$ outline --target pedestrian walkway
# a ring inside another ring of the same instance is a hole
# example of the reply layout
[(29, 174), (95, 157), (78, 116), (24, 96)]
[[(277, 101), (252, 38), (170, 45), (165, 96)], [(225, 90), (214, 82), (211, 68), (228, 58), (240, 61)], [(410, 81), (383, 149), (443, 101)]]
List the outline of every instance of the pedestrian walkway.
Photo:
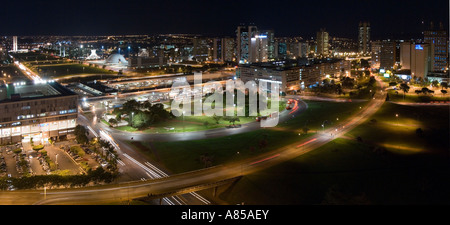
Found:
[(400, 105), (415, 106), (450, 106), (450, 101), (432, 101), (428, 103), (406, 102), (397, 102), (389, 101), (389, 102)]

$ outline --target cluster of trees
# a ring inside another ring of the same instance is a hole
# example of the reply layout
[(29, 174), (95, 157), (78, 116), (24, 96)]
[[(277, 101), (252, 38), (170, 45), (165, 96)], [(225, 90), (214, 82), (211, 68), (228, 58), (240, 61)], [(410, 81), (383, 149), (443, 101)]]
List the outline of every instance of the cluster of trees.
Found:
[(322, 85), (319, 86), (313, 89), (313, 91), (323, 93), (337, 94), (342, 95), (340, 94), (345, 94), (342, 89), (342, 85), (340, 83), (336, 83), (335, 80), (326, 79), (322, 81)]
[[(240, 121), (239, 117), (236, 116), (232, 117), (228, 116), (220, 117), (222, 116), (213, 115), (212, 118), (215, 122), (217, 124), (219, 124), (219, 122), (221, 119), (225, 121), (227, 121), (234, 126), (236, 122), (240, 122)], [(204, 125), (207, 126), (207, 124)]]
[(114, 109), (113, 114), (117, 116), (115, 120), (112, 119), (107, 122), (113, 123), (117, 123), (121, 120), (121, 116), (125, 114), (128, 115), (128, 121), (131, 126), (135, 128), (142, 129), (146, 128), (155, 123), (166, 120), (172, 118), (172, 114), (168, 111), (164, 109), (164, 105), (160, 103), (154, 104), (147, 101), (143, 103), (140, 103), (135, 100), (130, 100), (124, 103), (122, 108), (118, 108)]
[(339, 82), (332, 79), (328, 79), (323, 80), (321, 85), (313, 89), (314, 92), (326, 93), (342, 95), (346, 94), (342, 89), (358, 89), (350, 92), (350, 96), (357, 97), (364, 97), (369, 95), (371, 88), (372, 90), (375, 86), (376, 81), (374, 77), (368, 78), (364, 76), (359, 76), (358, 79), (346, 76), (341, 76)]
[(87, 131), (85, 127), (80, 125), (77, 125), (74, 130), (74, 133), (76, 137), (76, 141), (80, 144), (86, 144), (88, 142)]
[(341, 77), (339, 82), (337, 82), (333, 79), (328, 79), (328, 78), (323, 80), (321, 85), (313, 89), (314, 92), (326, 93), (342, 95), (346, 95), (342, 88), (347, 88), (349, 89), (354, 87), (356, 83), (355, 79), (354, 78), (346, 77)]
[(98, 183), (102, 182), (109, 183), (113, 181), (117, 177), (118, 173), (111, 173), (106, 171), (101, 167), (99, 167), (95, 170), (90, 171), (85, 175), (70, 175), (66, 176), (56, 175), (46, 175), (28, 176), (24, 176), (20, 178), (12, 177), (11, 178), (5, 177), (0, 178), (0, 190), (6, 190), (11, 185), (18, 189), (33, 189), (47, 187), (82, 187), (87, 185), (90, 183)]
[(425, 87), (420, 90), (415, 90), (416, 95), (417, 94), (421, 94), (421, 93), (426, 95), (428, 94), (432, 94), (436, 93), (432, 90), (429, 90), (429, 89)]
[(112, 144), (106, 140), (100, 139), (99, 141), (100, 147), (104, 149), (105, 151), (103, 152), (105, 155), (108, 162), (109, 162), (115, 169), (117, 165), (117, 161), (116, 160), (114, 160), (118, 158), (118, 154), (116, 150)]
[(200, 154), (199, 160), (202, 164), (203, 162), (204, 168), (210, 167), (212, 166), (214, 161), (214, 156), (212, 155), (207, 154), (209, 153), (205, 153), (201, 155)]
[(362, 98), (372, 98), (375, 93), (374, 91), (373, 91), (376, 85), (376, 81), (375, 77), (371, 76), (370, 77), (369, 79), (365, 79), (356, 86), (357, 90), (349, 93), (351, 97)]

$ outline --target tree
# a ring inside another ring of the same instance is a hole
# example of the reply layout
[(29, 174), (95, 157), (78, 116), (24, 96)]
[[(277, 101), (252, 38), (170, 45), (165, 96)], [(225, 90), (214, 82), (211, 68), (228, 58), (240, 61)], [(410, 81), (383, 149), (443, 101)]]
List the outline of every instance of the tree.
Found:
[(111, 155), (117, 156), (117, 154), (113, 145), (109, 142), (105, 140), (101, 139), (99, 141), (100, 146), (105, 149), (105, 153), (107, 157), (111, 157)]
[(149, 112), (144, 112), (140, 111), (134, 115), (132, 119), (132, 127), (142, 129), (148, 126), (153, 123), (153, 118)]
[(433, 80), (432, 83), (433, 87), (438, 87), (439, 85), (439, 81), (437, 80)]
[(424, 85), (424, 79), (422, 77), (418, 77), (417, 79), (417, 83), (421, 85)]
[(221, 118), (221, 117), (214, 114), (212, 117), (212, 119), (217, 123), (215, 124), (219, 124), (219, 122)]
[(355, 139), (359, 142), (363, 142), (363, 141), (362, 137), (359, 136)]
[(122, 110), (126, 113), (128, 114), (132, 114), (130, 113), (134, 111), (139, 111), (140, 107), (140, 103), (133, 99), (131, 100), (129, 100), (123, 104)]
[(155, 122), (159, 122), (160, 120), (164, 120), (168, 119), (173, 115), (165, 109), (164, 110), (164, 105), (160, 103), (159, 103), (151, 105), (149, 108), (148, 107), (150, 113), (153, 117)]
[(424, 132), (423, 131), (421, 128), (417, 128), (419, 129), (416, 129), (416, 133), (419, 137), (423, 137)]
[(409, 92), (410, 88), (406, 83), (402, 83), (401, 85), (400, 83), (400, 89), (403, 90), (404, 94), (404, 98), (405, 98), (405, 94)]
[(342, 83), (342, 87), (347, 88), (353, 88), (353, 87), (355, 84), (355, 80), (352, 78), (348, 77), (344, 77)]
[(397, 82), (393, 81), (394, 82), (390, 82), (389, 85), (390, 86), (396, 86), (397, 84)]
[(261, 149), (265, 148), (268, 144), (268, 143), (267, 139), (261, 139), (258, 143), (260, 149)]
[(309, 128), (305, 126), (305, 127), (302, 128), (303, 133), (306, 134), (307, 134), (310, 129)]
[(74, 130), (74, 133), (76, 137), (76, 141), (81, 144), (86, 144), (88, 142), (87, 131), (85, 127), (80, 125), (77, 125)]
[(415, 93), (418, 94), (422, 93), (422, 91), (420, 90), (415, 90)]
[(213, 162), (213, 156), (211, 156), (207, 153), (203, 153), (205, 154), (200, 155), (199, 160), (203, 163), (205, 168), (212, 166)]
[(108, 122), (113, 126), (117, 125), (118, 123), (118, 121), (116, 119), (112, 118), (111, 119), (110, 118)]
[(115, 118), (117, 122), (121, 121), (121, 116), (122, 114), (121, 113), (117, 113), (116, 116), (116, 118)]
[(425, 87), (422, 88), (422, 93), (427, 94), (429, 91), (429, 89)]
[(442, 95), (448, 94), (447, 93), (447, 91), (445, 90), (441, 90)]
[(16, 149), (14, 149), (13, 152), (15, 154), (20, 154), (22, 151), (22, 149), (18, 148)]
[(441, 82), (441, 84), (440, 84), (443, 90), (444, 88), (447, 89), (448, 87), (448, 83), (446, 82)]
[(235, 125), (235, 123), (240, 121), (239, 117), (224, 117), (224, 120), (230, 122), (228, 123), (232, 123), (234, 127)]

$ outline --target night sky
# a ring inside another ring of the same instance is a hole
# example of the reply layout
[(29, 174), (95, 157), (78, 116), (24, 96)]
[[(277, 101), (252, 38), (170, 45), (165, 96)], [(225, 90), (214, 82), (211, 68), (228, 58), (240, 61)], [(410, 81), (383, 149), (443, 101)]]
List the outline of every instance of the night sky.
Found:
[(139, 0), (81, 1), (5, 1), (1, 3), (0, 12), (0, 35), (100, 35), (186, 33), (223, 36), (222, 35), (234, 36), (237, 24), (252, 22), (261, 29), (275, 29), (275, 36), (295, 36), (312, 37), (321, 28), (325, 28), (333, 36), (357, 39), (357, 29), (359, 21), (370, 21), (372, 29), (372, 39), (421, 37), (421, 32), (431, 21), (442, 22), (448, 31), (449, 11), (449, 3), (445, 0), (422, 1), (418, 2), (402, 0), (382, 0), (302, 1), (273, 0), (245, 1), (228, 0), (166, 1)]

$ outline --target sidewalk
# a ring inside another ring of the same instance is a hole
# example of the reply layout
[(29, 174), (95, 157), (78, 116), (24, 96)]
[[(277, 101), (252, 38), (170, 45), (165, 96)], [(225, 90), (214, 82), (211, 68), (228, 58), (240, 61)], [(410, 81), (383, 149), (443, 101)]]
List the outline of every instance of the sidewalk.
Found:
[(432, 101), (428, 103), (423, 103), (405, 102), (398, 102), (388, 101), (391, 103), (400, 105), (415, 106), (450, 106), (450, 101)]

